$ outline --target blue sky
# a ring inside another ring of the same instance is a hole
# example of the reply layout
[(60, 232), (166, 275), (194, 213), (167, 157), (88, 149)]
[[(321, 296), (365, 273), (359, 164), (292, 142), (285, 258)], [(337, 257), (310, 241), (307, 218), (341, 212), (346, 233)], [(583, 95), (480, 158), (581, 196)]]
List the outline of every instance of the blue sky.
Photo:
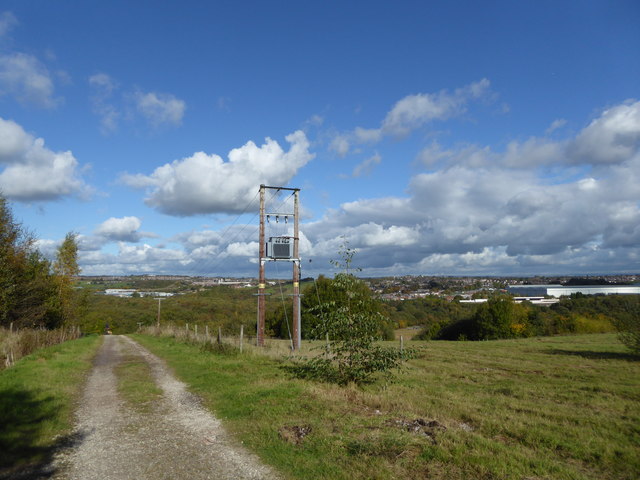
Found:
[[(260, 183), (300, 188), (303, 276), (331, 272), (330, 263), (345, 240), (358, 251), (356, 261), (366, 275), (502, 275), (640, 273), (640, 4), (635, 1), (270, 2), (44, 1), (5, 0), (0, 10), (0, 189), (10, 201), (16, 217), (39, 238), (38, 247), (49, 256), (69, 230), (79, 234), (81, 268), (85, 274), (257, 275), (257, 191)], [(290, 197), (269, 197), (268, 209), (290, 209)], [(290, 266), (269, 264), (267, 276), (288, 276)], [(267, 235), (288, 235), (291, 225), (271, 223)]]

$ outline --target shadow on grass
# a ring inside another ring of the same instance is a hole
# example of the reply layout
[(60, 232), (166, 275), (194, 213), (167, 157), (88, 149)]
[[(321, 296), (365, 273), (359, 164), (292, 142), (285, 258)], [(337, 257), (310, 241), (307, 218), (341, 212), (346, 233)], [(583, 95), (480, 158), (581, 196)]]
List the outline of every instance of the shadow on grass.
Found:
[(600, 359), (611, 359), (633, 361), (640, 361), (640, 356), (635, 354), (623, 352), (605, 352), (582, 350), (572, 350), (554, 349), (546, 352), (547, 353), (557, 355), (564, 355), (577, 356), (585, 358), (597, 360)]
[(56, 415), (53, 397), (38, 398), (33, 392), (16, 388), (0, 390), (0, 480), (11, 479), (19, 480), (44, 479), (52, 477), (56, 472), (52, 462), (55, 453), (72, 447), (78, 444), (81, 440), (78, 435), (70, 435), (57, 437), (53, 442), (42, 439), (43, 423)]

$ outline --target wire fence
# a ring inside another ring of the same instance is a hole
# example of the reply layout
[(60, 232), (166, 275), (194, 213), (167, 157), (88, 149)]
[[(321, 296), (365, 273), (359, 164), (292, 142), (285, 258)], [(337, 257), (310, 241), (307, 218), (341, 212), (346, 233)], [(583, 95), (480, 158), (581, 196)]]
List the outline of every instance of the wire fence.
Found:
[(240, 354), (267, 356), (272, 358), (295, 357), (302, 355), (316, 355), (315, 347), (322, 342), (307, 342), (297, 351), (292, 351), (290, 339), (282, 339), (266, 338), (264, 347), (257, 347), (255, 332), (248, 334), (241, 325), (236, 335), (223, 334), (221, 329), (212, 329), (188, 323), (181, 326), (170, 324), (155, 326), (148, 326), (140, 328), (139, 333), (152, 336), (172, 338), (177, 341), (194, 344), (213, 351), (220, 350), (234, 351)]

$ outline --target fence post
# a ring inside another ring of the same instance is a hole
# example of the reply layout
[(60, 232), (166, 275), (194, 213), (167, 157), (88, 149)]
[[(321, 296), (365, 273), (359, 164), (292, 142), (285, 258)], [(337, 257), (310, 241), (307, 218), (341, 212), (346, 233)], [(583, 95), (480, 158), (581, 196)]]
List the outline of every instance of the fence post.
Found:
[(217, 343), (219, 344), (223, 343), (222, 342), (221, 328), (219, 325), (218, 330)]
[(243, 350), (243, 334), (244, 326), (245, 325), (241, 324), (240, 331), (240, 342), (239, 346), (240, 352), (241, 354)]
[(400, 339), (400, 352), (403, 353), (403, 346), (404, 348), (403, 341), (403, 337), (401, 334)]

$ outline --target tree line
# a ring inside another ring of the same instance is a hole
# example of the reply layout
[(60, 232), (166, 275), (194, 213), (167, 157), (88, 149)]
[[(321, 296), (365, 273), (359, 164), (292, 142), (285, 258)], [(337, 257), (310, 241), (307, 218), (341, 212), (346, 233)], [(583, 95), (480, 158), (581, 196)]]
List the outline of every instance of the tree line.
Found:
[(0, 326), (20, 328), (45, 328), (50, 329), (74, 322), (77, 318), (78, 299), (74, 292), (72, 283), (74, 276), (79, 273), (77, 258), (77, 239), (75, 233), (68, 233), (58, 249), (55, 261), (51, 263), (36, 247), (36, 238), (15, 219), (7, 200), (0, 194)]

